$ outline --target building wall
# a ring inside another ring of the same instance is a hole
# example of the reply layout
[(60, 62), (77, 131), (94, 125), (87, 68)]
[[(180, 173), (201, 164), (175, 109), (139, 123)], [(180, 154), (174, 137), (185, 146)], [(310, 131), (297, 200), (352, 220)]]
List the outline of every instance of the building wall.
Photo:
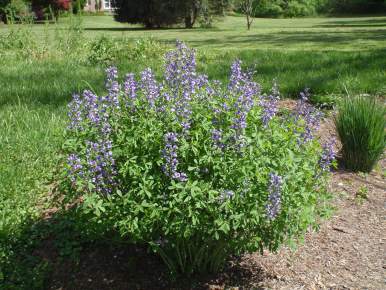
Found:
[(111, 6), (111, 0), (98, 0), (100, 1), (94, 0), (87, 0), (86, 4), (84, 8), (85, 11), (93, 12), (98, 11), (111, 11), (112, 7)]

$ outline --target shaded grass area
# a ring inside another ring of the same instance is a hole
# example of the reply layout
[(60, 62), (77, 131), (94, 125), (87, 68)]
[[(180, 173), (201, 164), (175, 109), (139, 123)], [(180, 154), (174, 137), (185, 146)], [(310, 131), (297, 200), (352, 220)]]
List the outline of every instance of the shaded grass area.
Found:
[[(211, 78), (226, 81), (233, 59), (240, 58), (245, 66), (256, 69), (256, 80), (262, 84), (265, 91), (269, 90), (275, 78), (282, 93), (286, 97), (296, 97), (304, 87), (310, 87), (315, 103), (332, 103), (337, 96), (348, 93), (359, 94), (386, 95), (386, 17), (362, 18), (350, 18), (270, 19), (257, 19), (251, 31), (246, 31), (243, 17), (228, 17), (214, 28), (186, 30), (177, 28), (157, 30), (145, 30), (141, 28), (113, 22), (111, 16), (85, 17), (83, 23), (86, 39), (96, 39), (103, 35), (114, 38), (118, 41), (123, 38), (131, 42), (143, 37), (153, 37), (169, 46), (178, 38), (197, 48), (199, 69)], [(0, 62), (0, 253), (0, 263), (5, 260), (17, 268), (16, 277), (1, 277), (4, 270), (0, 269), (0, 286), (3, 281), (19, 281), (17, 285), (7, 284), (8, 289), (44, 289), (46, 273), (50, 271), (44, 262), (36, 261), (30, 254), (32, 244), (46, 237), (40, 233), (35, 239), (36, 232), (44, 231), (41, 226), (33, 226), (44, 208), (53, 205), (43, 199), (51, 189), (52, 175), (59, 161), (62, 135), (66, 120), (66, 105), (74, 92), (90, 89), (102, 94), (105, 64), (87, 64), (65, 55), (60, 57), (29, 58), (25, 57), (1, 57)], [(119, 59), (115, 62), (122, 74), (132, 71), (137, 72), (150, 65), (159, 76), (162, 69), (162, 59)], [(71, 233), (67, 226), (73, 227), (73, 217), (67, 217), (51, 225), (46, 235), (63, 232)], [(59, 247), (65, 256), (78, 252), (79, 246), (72, 239)], [(61, 30), (65, 33), (67, 19), (63, 19), (60, 25), (47, 27), (52, 39), (57, 31)], [(44, 38), (45, 25), (35, 25), (31, 30), (38, 37)], [(0, 34), (9, 31), (9, 27), (0, 24)], [(30, 270), (36, 266), (36, 272)]]
[[(6, 288), (1, 287), (7, 277), (4, 266), (18, 264), (17, 260), (13, 259), (14, 255), (23, 253), (13, 246), (19, 243), (23, 248), (32, 242), (32, 236), (24, 234), (24, 227), (40, 217), (43, 197), (51, 189), (49, 184), (52, 180), (52, 173), (57, 163), (56, 155), (60, 148), (63, 125), (62, 110), (57, 110), (52, 107), (20, 104), (5, 105), (0, 108), (0, 227), (0, 289), (20, 289), (16, 287)], [(9, 278), (13, 277), (11, 272)]]

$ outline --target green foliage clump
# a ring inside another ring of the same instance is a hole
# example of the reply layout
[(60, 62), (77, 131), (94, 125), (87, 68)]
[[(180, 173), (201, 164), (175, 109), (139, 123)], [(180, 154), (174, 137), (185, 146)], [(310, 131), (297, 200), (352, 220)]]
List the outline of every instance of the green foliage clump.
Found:
[(129, 59), (136, 60), (143, 60), (148, 59), (148, 60), (160, 58), (166, 51), (166, 46), (163, 45), (158, 41), (152, 38), (142, 38), (137, 40), (134, 44), (128, 47), (128, 55)]
[(126, 59), (130, 61), (142, 62), (145, 61), (154, 61), (160, 59), (162, 55), (166, 52), (166, 47), (159, 42), (151, 38), (144, 38), (138, 39), (133, 45), (132, 41), (123, 38), (117, 39), (103, 36), (95, 40), (90, 41), (87, 45), (87, 62), (90, 64), (111, 64), (118, 61), (120, 59)]
[(251, 79), (252, 73), (243, 71), (239, 61), (233, 63), (229, 85), (209, 81), (207, 77), (196, 72), (194, 51), (179, 42), (177, 49), (167, 54), (163, 82), (156, 80), (151, 70), (147, 69), (142, 72), (139, 80), (132, 74), (128, 74), (121, 85), (118, 81), (118, 72), (113, 66), (107, 69), (107, 95), (100, 97), (90, 91), (85, 91), (82, 98), (76, 94), (69, 108), (70, 121), (64, 149), (68, 157), (63, 173), (63, 189), (68, 193), (67, 197), (82, 201), (78, 209), (86, 215), (90, 225), (105, 233), (118, 232), (122, 239), (147, 245), (160, 255), (172, 273), (185, 273), (218, 271), (229, 256), (262, 249), (276, 250), (283, 243), (299, 237), (311, 226), (315, 226), (326, 198), (326, 181), (331, 160), (317, 140), (312, 138), (310, 125), (312, 110), (302, 100), (295, 115), (277, 115), (279, 91), (275, 85), (270, 96), (262, 95), (260, 86)]
[[(22, 0), (12, 0), (2, 8), (1, 7), (2, 4), (0, 4), (0, 21), (2, 20), (6, 23), (12, 23), (16, 22), (21, 23), (31, 23), (33, 20), (33, 15), (31, 11), (31, 6), (30, 2)], [(1, 14), (3, 14), (2, 18)]]
[(268, 0), (264, 0), (260, 1), (254, 1), (254, 15), (258, 17), (295, 17), (310, 16), (316, 14), (322, 6), (323, 0), (289, 0), (291, 1), (276, 0), (272, 1)]
[(342, 155), (344, 164), (349, 170), (357, 171), (370, 172), (384, 151), (386, 138), (385, 129), (386, 122), (385, 115), (385, 109), (384, 105), (371, 98), (365, 97), (345, 98), (340, 105), (338, 114), (335, 120), (336, 125), (339, 136), (342, 143)]
[(36, 45), (33, 38), (30, 37), (30, 30), (26, 29), (11, 29), (8, 33), (0, 34), (0, 48), (3, 50), (23, 50), (28, 48), (32, 46), (32, 45)]
[(285, 16), (290, 17), (298, 17), (315, 15), (316, 13), (316, 9), (312, 2), (307, 0), (305, 1), (293, 1), (289, 2), (287, 7), (285, 11)]
[(88, 54), (87, 59), (90, 64), (105, 63), (110, 63), (116, 59), (117, 51), (118, 50), (116, 44), (112, 38), (109, 38), (105, 36), (103, 36), (89, 42)]

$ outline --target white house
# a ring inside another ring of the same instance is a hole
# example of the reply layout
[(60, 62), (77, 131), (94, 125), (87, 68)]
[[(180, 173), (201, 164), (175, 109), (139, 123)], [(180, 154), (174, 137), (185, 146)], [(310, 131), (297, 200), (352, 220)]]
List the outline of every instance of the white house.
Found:
[(112, 6), (112, 0), (87, 0), (86, 4), (84, 8), (85, 11), (95, 12), (96, 11), (111, 11), (113, 7)]

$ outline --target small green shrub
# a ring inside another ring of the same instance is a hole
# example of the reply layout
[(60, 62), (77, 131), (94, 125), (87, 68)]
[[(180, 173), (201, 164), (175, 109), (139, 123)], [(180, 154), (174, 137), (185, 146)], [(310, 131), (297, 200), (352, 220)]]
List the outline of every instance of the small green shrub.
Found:
[(158, 41), (152, 38), (141, 38), (135, 42), (133, 46), (128, 46), (128, 55), (129, 59), (135, 60), (138, 61), (144, 60), (159, 59), (166, 51), (166, 47), (163, 45)]
[(33, 21), (33, 15), (31, 11), (31, 6), (27, 1), (21, 0), (11, 0), (3, 9), (3, 14), (4, 12), (6, 19), (7, 17), (7, 23), (12, 23), (16, 22), (21, 23), (32, 23)]
[(140, 39), (133, 43), (132, 41), (124, 38), (114, 38), (103, 36), (95, 40), (89, 42), (87, 49), (87, 62), (91, 64), (111, 64), (118, 61), (120, 59), (126, 59), (129, 61), (143, 62), (159, 60), (166, 50), (166, 47), (159, 42), (151, 38), (146, 38)]
[(87, 59), (90, 64), (94, 64), (103, 63), (107, 64), (112, 62), (116, 60), (118, 51), (119, 49), (118, 47), (112, 38), (109, 38), (105, 36), (103, 36), (99, 38), (90, 42), (88, 49), (88, 54)]
[(258, 2), (255, 7), (256, 16), (271, 17), (279, 17), (283, 15), (284, 11), (284, 9), (279, 5), (281, 4), (274, 1), (263, 0)]
[(69, 156), (63, 171), (63, 188), (68, 197), (83, 201), (79, 207), (90, 223), (103, 233), (114, 231), (131, 242), (146, 244), (159, 254), (172, 273), (214, 272), (222, 267), (229, 256), (262, 249), (276, 250), (282, 243), (299, 238), (310, 226), (315, 226), (326, 198), (326, 181), (333, 156), (330, 146), (323, 146), (313, 137), (312, 130), (317, 125), (320, 114), (306, 102), (307, 97), (304, 93), (295, 113), (283, 116), (277, 114), (279, 92), (275, 85), (270, 96), (262, 95), (260, 86), (252, 80), (252, 73), (243, 71), (239, 61), (233, 62), (229, 84), (224, 85), (196, 72), (195, 52), (179, 42), (176, 50), (167, 54), (163, 82), (156, 80), (151, 68), (144, 70), (137, 81), (135, 74), (127, 74), (124, 83), (119, 84), (117, 68), (107, 68), (106, 87), (109, 93), (100, 97), (87, 90), (81, 96), (75, 95), (69, 107), (70, 121), (64, 147)]
[(56, 28), (55, 35), (56, 45), (58, 50), (67, 56), (68, 54), (72, 54), (76, 56), (82, 54), (84, 49), (86, 49), (86, 44), (87, 44), (84, 33), (83, 20), (80, 15), (74, 16), (70, 13), (68, 24), (62, 29), (57, 26)]
[(0, 56), (3, 55), (14, 56), (18, 58), (24, 59), (28, 59), (35, 55), (41, 46), (39, 46), (29, 25), (22, 25), (18, 26), (12, 27), (7, 33), (0, 33)]
[(306, 16), (315, 15), (316, 13), (315, 7), (309, 4), (307, 4), (307, 1), (292, 1), (291, 3), (290, 1), (285, 12), (285, 16), (290, 17), (299, 17)]
[(342, 155), (344, 164), (349, 170), (366, 172), (370, 172), (384, 151), (385, 143), (385, 108), (383, 104), (370, 97), (354, 97), (343, 99), (340, 105), (338, 114), (335, 120), (336, 126), (342, 145)]

